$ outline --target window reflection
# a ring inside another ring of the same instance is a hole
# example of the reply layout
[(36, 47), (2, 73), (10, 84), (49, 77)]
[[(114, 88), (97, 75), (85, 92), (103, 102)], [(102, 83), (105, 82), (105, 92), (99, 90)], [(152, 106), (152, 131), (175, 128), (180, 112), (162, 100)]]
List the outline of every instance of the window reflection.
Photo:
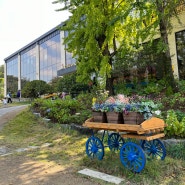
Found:
[[(77, 61), (73, 58), (72, 57), (72, 53), (69, 53), (66, 49), (66, 66), (64, 67), (69, 67), (75, 64), (76, 62)], [(68, 36), (68, 32), (66, 30), (64, 33), (64, 37), (67, 37)], [(67, 48), (67, 44), (66, 43), (65, 48)]]
[(49, 38), (45, 38), (40, 44), (40, 80), (43, 80), (47, 82), (50, 82), (53, 78), (57, 77), (57, 70), (61, 69), (61, 49), (60, 36), (59, 32), (56, 32), (56, 33), (49, 36)]
[(22, 52), (21, 53), (20, 58), (21, 56), (21, 88), (23, 88), (26, 82), (33, 81), (31, 80), (36, 80), (36, 50), (35, 46), (32, 46), (32, 47)]
[(185, 80), (185, 30), (181, 31), (177, 33), (176, 34), (176, 40), (177, 56), (178, 67), (179, 75), (179, 79), (181, 80)]
[(12, 94), (17, 92), (18, 86), (18, 57), (17, 56), (13, 58), (12, 58), (7, 61), (7, 92), (9, 92), (9, 90)]

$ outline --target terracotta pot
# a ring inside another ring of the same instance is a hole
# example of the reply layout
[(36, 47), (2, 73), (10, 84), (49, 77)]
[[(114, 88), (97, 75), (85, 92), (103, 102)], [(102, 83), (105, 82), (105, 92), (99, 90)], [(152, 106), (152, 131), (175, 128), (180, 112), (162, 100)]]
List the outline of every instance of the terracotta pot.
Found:
[(137, 124), (137, 125), (142, 123), (144, 121), (144, 117), (141, 113), (137, 112), (129, 112), (126, 114), (123, 113), (124, 124)]
[(106, 113), (104, 112), (97, 112), (99, 111), (95, 112), (97, 111), (92, 111), (92, 116), (94, 120), (94, 122), (95, 122), (107, 123)]
[(123, 118), (122, 113), (112, 112), (106, 112), (107, 120), (108, 123), (114, 123), (123, 124), (124, 122), (123, 123)]

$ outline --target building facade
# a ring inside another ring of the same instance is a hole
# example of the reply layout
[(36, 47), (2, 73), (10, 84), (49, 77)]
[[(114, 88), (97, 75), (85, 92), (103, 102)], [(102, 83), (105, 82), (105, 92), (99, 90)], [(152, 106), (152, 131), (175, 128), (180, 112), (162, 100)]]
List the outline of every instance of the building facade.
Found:
[(60, 24), (51, 30), (41, 36), (30, 43), (9, 56), (5, 60), (5, 68), (4, 75), (5, 83), (4, 90), (5, 95), (10, 91), (11, 93), (15, 93), (19, 90), (21, 90), (27, 82), (35, 80), (42, 80), (48, 83), (54, 78), (58, 76), (57, 72), (63, 69), (68, 69), (72, 68), (74, 72), (75, 68), (74, 67), (75, 61), (72, 57), (72, 55), (65, 50), (66, 45), (62, 44), (65, 37), (67, 33), (58, 28), (64, 25)]

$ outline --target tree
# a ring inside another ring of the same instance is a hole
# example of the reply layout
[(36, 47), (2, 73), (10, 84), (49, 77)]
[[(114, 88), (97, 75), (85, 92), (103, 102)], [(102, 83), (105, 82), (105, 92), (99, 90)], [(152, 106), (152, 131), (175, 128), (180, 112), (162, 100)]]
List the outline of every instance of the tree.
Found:
[(1, 65), (0, 68), (0, 78), (4, 78), (4, 65)]
[[(176, 10), (179, 5), (182, 1), (180, 0), (136, 0), (138, 1), (133, 1), (133, 2), (129, 11), (131, 12), (135, 12), (137, 14), (137, 18), (134, 25), (134, 16), (132, 16), (129, 22), (132, 26), (141, 28), (137, 32), (140, 36), (140, 42), (153, 40), (155, 35), (159, 34), (160, 36), (160, 41), (158, 45), (158, 50), (157, 52), (162, 54), (163, 56), (163, 60), (161, 60), (163, 68), (163, 73), (167, 83), (167, 85), (171, 86), (175, 91), (176, 87), (176, 86), (172, 68), (172, 62), (170, 54), (168, 39), (168, 35), (173, 27), (171, 23), (171, 19), (174, 15), (178, 20), (178, 13)], [(123, 13), (119, 15), (116, 19), (116, 21), (124, 21), (128, 19), (128, 16), (127, 16), (124, 11)]]
[(103, 0), (79, 1), (73, 0), (69, 1), (63, 0), (59, 0), (54, 2), (55, 3), (61, 2), (66, 4), (61, 10), (68, 10), (73, 14), (68, 21), (67, 19), (65, 26), (60, 29), (68, 32), (68, 36), (66, 38), (64, 43), (68, 46), (67, 50), (72, 53), (77, 62), (77, 80), (83, 82), (90, 82), (92, 74), (96, 74), (96, 78), (101, 77), (101, 78), (110, 94), (113, 94), (113, 79), (112, 73), (115, 54), (124, 47), (127, 47), (129, 42), (128, 42), (131, 37), (124, 38), (125, 33), (126, 35), (124, 25), (118, 21), (112, 26), (111, 21), (127, 8), (127, 3), (120, 0), (116, 1), (110, 0)]
[(177, 15), (176, 9), (179, 4), (182, 1), (178, 0), (166, 0), (160, 1), (162, 0), (156, 0), (155, 5), (156, 3), (156, 10), (159, 24), (159, 28), (161, 37), (161, 40), (164, 45), (163, 50), (164, 56), (166, 60), (162, 61), (164, 62), (164, 71), (167, 82), (173, 89), (174, 90), (176, 90), (176, 84), (174, 78), (172, 67), (172, 63), (168, 41), (168, 34), (170, 31), (172, 27), (171, 22), (171, 17)]
[(77, 94), (81, 92), (87, 91), (89, 88), (89, 86), (83, 83), (77, 82), (76, 81), (76, 73), (72, 73), (74, 74), (70, 74), (66, 75), (58, 80), (57, 86), (57, 90), (60, 92), (64, 92), (72, 94)]
[(66, 4), (59, 11), (68, 9), (73, 14), (62, 28), (65, 31), (69, 31), (64, 43), (67, 44), (67, 50), (73, 54), (73, 56), (77, 61), (77, 68), (78, 80), (86, 82), (90, 80), (90, 76), (94, 73), (96, 77), (100, 77), (104, 80), (106, 88), (113, 95), (113, 83), (114, 79), (112, 74), (116, 57), (118, 53), (122, 58), (132, 51), (136, 50), (140, 47), (142, 42), (153, 40), (158, 32), (161, 36), (160, 49), (158, 52), (164, 53), (165, 60), (163, 60), (164, 74), (167, 80), (168, 84), (174, 88), (174, 78), (172, 68), (172, 64), (168, 44), (168, 39), (167, 37), (171, 27), (170, 21), (171, 15), (176, 15), (175, 10), (180, 0), (132, 0), (128, 1), (116, 0), (86, 0), (70, 0), (72, 1), (64, 0), (58, 0), (53, 3), (61, 2)]
[(1, 65), (0, 68), (0, 98), (4, 97), (3, 96), (4, 86), (4, 65)]
[(44, 81), (40, 80), (33, 80), (33, 81), (26, 83), (26, 84), (22, 90), (22, 96), (28, 98), (37, 98), (44, 94), (48, 93), (52, 93), (52, 87)]

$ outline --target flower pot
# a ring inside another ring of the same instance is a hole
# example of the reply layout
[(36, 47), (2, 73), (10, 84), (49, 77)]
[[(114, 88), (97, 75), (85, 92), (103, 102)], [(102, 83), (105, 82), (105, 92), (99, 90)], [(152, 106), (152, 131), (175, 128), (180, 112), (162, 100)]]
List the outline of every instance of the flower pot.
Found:
[(114, 123), (123, 124), (124, 123), (122, 113), (112, 112), (106, 112), (107, 120), (108, 123)]
[(96, 113), (96, 111), (92, 111), (92, 116), (94, 120), (94, 122), (95, 122), (107, 123), (106, 113), (105, 112), (101, 112), (97, 111)]
[(127, 112), (129, 113), (124, 114), (126, 113), (123, 114), (124, 124), (137, 124), (137, 125), (142, 123), (144, 121), (144, 117), (141, 113), (137, 112)]

